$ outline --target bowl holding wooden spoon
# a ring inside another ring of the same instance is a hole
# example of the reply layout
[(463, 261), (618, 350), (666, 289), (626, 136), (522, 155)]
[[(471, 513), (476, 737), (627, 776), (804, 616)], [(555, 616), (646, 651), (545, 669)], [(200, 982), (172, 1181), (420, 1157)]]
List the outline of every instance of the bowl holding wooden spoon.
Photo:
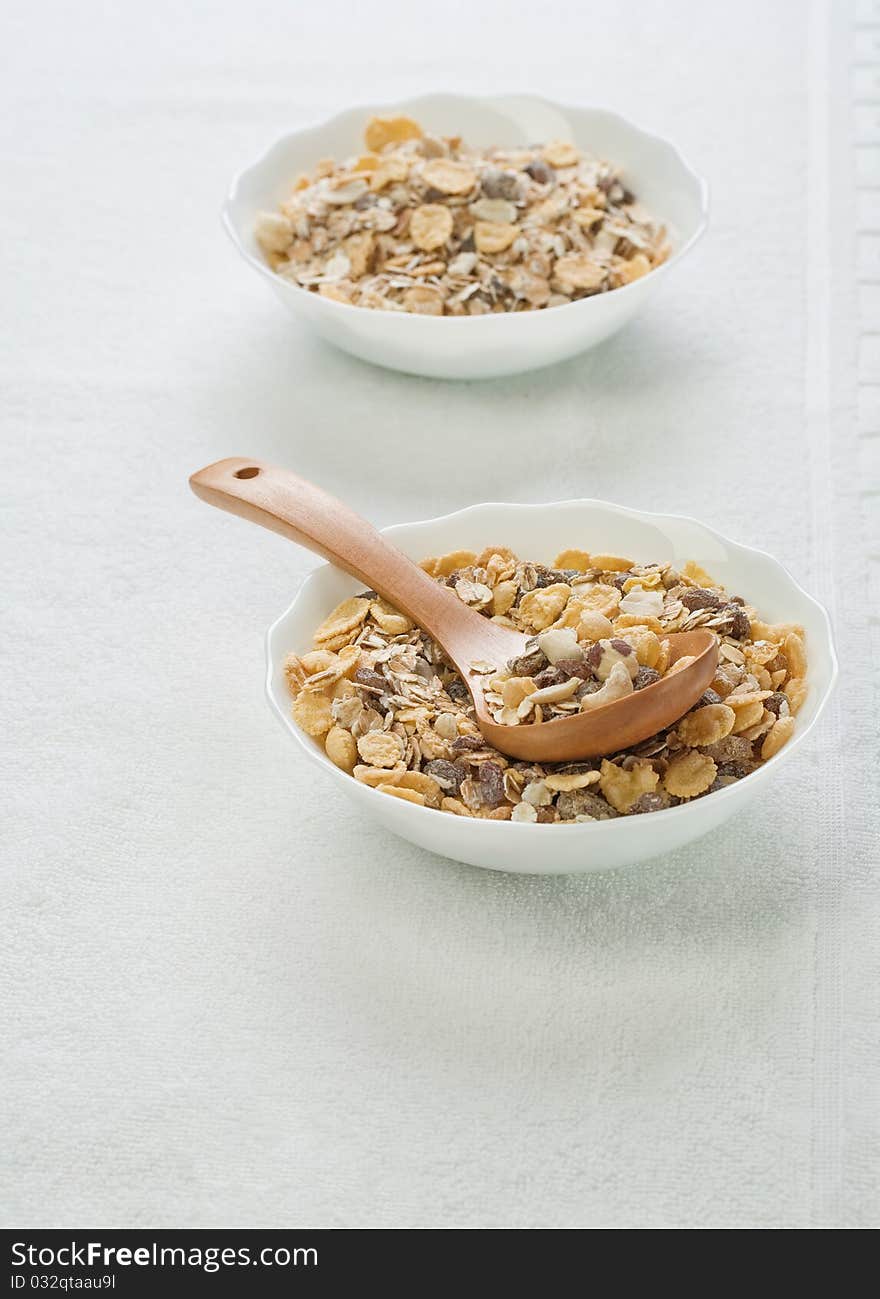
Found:
[[(224, 460), (192, 476), (192, 487), (204, 500), (254, 521), (333, 559), (308, 577), (290, 608), (269, 630), (267, 688), (272, 709), (303, 749), (379, 822), (425, 849), (480, 866), (519, 872), (552, 873), (592, 870), (627, 864), (670, 850), (713, 829), (752, 796), (765, 778), (788, 758), (818, 718), (837, 671), (826, 613), (770, 556), (726, 540), (692, 520), (634, 512), (596, 501), (570, 501), (547, 506), (481, 505), (441, 518), (376, 532), (343, 505), (294, 476), (254, 459)], [(307, 650), (315, 628), (337, 602), (367, 585), (414, 618), (444, 649), (472, 691), (479, 725), (492, 745), (513, 756), (541, 762), (564, 761), (616, 751), (655, 733), (691, 708), (715, 674), (716, 638), (700, 630), (674, 637), (673, 656), (690, 660), (681, 671), (616, 703), (565, 719), (520, 726), (503, 726), (493, 721), (481, 697), (486, 661), (500, 666), (522, 651), (525, 638), (476, 614), (412, 562), (427, 554), (506, 543), (531, 558), (548, 560), (574, 543), (682, 566), (688, 558), (705, 565), (729, 590), (743, 590), (767, 617), (803, 623), (810, 646), (810, 691), (794, 738), (772, 762), (728, 788), (666, 811), (599, 822), (549, 826), (459, 818), (381, 796), (332, 765), (321, 749), (293, 724), (283, 664), (291, 650)]]

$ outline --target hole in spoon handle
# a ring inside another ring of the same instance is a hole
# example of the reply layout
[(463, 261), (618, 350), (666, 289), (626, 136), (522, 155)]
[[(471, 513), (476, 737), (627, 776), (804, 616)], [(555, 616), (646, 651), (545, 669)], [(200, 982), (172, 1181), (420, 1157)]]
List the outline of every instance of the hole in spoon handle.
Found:
[(190, 476), (192, 491), (206, 502), (263, 526), (324, 557), (378, 593), (419, 624), (455, 658), (458, 642), (479, 616), (466, 608), (453, 592), (441, 586), (345, 504), (294, 473), (254, 459), (235, 457), (214, 463)]

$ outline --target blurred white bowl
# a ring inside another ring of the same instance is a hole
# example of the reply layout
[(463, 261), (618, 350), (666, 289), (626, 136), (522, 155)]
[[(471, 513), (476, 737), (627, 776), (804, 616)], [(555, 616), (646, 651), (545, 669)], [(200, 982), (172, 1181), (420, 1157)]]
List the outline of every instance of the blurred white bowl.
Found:
[[(630, 320), (704, 231), (707, 219), (707, 187), (671, 144), (602, 109), (569, 107), (531, 96), (476, 98), (454, 95), (433, 95), (391, 104), (357, 106), (318, 126), (288, 133), (234, 180), (223, 209), (224, 224), (237, 248), (292, 314), (308, 322), (324, 339), (365, 360), (394, 369), (432, 377), (471, 379), (507, 375), (559, 362), (601, 342)], [(667, 263), (627, 286), (553, 309), (472, 317), (433, 317), (355, 307), (325, 299), (280, 278), (266, 263), (253, 235), (258, 211), (273, 211), (290, 192), (295, 177), (324, 157), (344, 158), (361, 151), (364, 126), (371, 115), (406, 114), (436, 134), (459, 134), (475, 146), (511, 146), (554, 139), (571, 139), (583, 149), (620, 165), (624, 180), (651, 213), (669, 229), (673, 252)]]
[(639, 561), (669, 561), (679, 566), (692, 558), (728, 589), (752, 602), (766, 620), (803, 623), (806, 634), (809, 694), (798, 716), (794, 736), (773, 759), (749, 776), (717, 792), (664, 811), (599, 822), (564, 825), (524, 824), (462, 818), (382, 795), (334, 767), (319, 746), (294, 725), (283, 666), (287, 653), (310, 649), (314, 630), (336, 603), (360, 589), (355, 580), (327, 564), (309, 574), (289, 609), (269, 628), (267, 692), (272, 709), (298, 745), (362, 811), (402, 837), (430, 851), (478, 866), (517, 873), (549, 874), (592, 871), (632, 864), (673, 850), (713, 830), (765, 789), (808, 738), (829, 698), (838, 670), (827, 611), (769, 554), (731, 541), (690, 518), (639, 512), (600, 501), (576, 500), (546, 505), (480, 504), (437, 519), (393, 526), (383, 531), (403, 551), (415, 560), (467, 547), (478, 552), (488, 545), (508, 545), (524, 557), (549, 563), (568, 546), (627, 555)]

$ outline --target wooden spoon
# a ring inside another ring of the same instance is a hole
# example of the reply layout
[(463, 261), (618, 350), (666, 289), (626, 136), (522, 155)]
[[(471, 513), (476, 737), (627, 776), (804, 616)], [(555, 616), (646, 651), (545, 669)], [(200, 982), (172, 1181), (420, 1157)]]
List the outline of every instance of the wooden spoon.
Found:
[(483, 696), (487, 662), (503, 669), (509, 660), (527, 651), (525, 635), (493, 622), (466, 606), (451, 589), (439, 584), (347, 506), (291, 472), (258, 461), (235, 457), (219, 461), (191, 475), (191, 489), (204, 501), (266, 527), (319, 554), (372, 589), (413, 620), (437, 643), (470, 689), (480, 730), (490, 745), (512, 757), (540, 763), (571, 761), (615, 752), (641, 742), (675, 722), (695, 704), (714, 677), (718, 655), (716, 637), (705, 629), (670, 635), (670, 664), (689, 654), (694, 661), (661, 681), (595, 710), (537, 724), (506, 726), (492, 721)]

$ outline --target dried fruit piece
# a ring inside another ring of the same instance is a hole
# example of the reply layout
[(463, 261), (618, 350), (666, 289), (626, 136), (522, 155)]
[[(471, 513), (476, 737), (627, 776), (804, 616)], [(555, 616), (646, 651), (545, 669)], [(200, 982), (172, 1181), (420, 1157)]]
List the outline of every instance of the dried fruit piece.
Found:
[(784, 643), (784, 651), (791, 677), (797, 679), (805, 677), (807, 669), (807, 664), (803, 638), (797, 633), (792, 631), (786, 635)]
[(568, 628), (551, 628), (538, 634), (538, 647), (552, 665), (564, 660), (580, 660), (584, 659), (584, 653), (579, 644), (575, 631)]
[(580, 712), (591, 711), (626, 697), (633, 692), (633, 680), (627, 668), (623, 662), (618, 662), (613, 665), (609, 674), (601, 688), (594, 692), (583, 696), (580, 701)]
[(514, 822), (536, 822), (538, 818), (537, 809), (528, 802), (522, 801), (512, 808), (510, 820)]
[(337, 724), (328, 731), (325, 740), (325, 751), (328, 757), (334, 765), (351, 774), (357, 761), (357, 746), (352, 734)]
[(492, 597), (492, 610), (494, 615), (505, 615), (511, 608), (518, 593), (518, 587), (515, 581), (510, 580), (501, 582), (495, 587)]
[(786, 716), (778, 719), (767, 734), (761, 747), (761, 759), (766, 761), (775, 755), (791, 737), (795, 728), (795, 720), (793, 716)]
[(784, 687), (784, 692), (788, 700), (791, 713), (796, 715), (802, 706), (807, 694), (807, 689), (805, 681), (799, 677), (788, 681)]
[(293, 243), (294, 233), (292, 224), (288, 218), (280, 213), (259, 212), (257, 216), (254, 229), (255, 236), (262, 249), (268, 253), (283, 253)]
[(592, 645), (586, 655), (586, 659), (595, 677), (601, 682), (606, 682), (616, 664), (622, 664), (632, 680), (638, 672), (638, 660), (634, 649), (628, 642), (619, 638), (601, 639)]

